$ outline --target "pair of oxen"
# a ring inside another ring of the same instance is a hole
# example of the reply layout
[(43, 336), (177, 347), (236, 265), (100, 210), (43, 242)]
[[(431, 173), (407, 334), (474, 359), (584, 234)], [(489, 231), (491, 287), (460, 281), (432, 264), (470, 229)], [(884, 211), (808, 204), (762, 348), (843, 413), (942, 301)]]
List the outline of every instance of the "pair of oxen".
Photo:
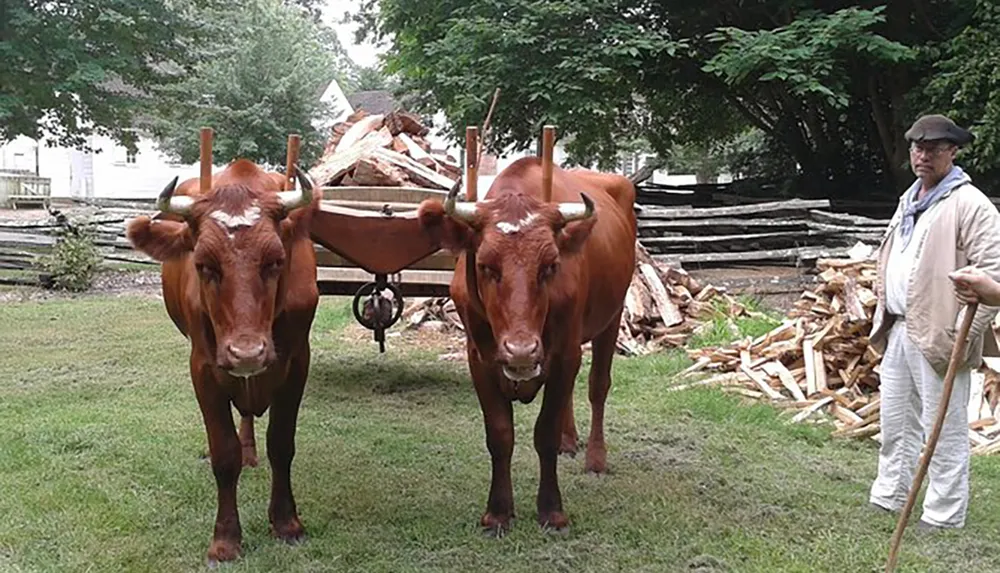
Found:
[[(474, 203), (456, 201), (457, 184), (445, 202), (428, 200), (420, 205), (418, 215), (422, 230), (457, 257), (450, 293), (465, 327), (469, 368), (484, 418), (486, 442), (492, 462), (492, 477), (482, 527), (498, 535), (510, 528), (514, 513), (510, 465), (513, 449), (513, 401), (531, 402), (544, 385), (543, 402), (533, 431), (540, 467), (536, 519), (545, 528), (560, 530), (568, 526), (556, 475), (559, 453), (576, 454), (577, 444), (572, 394), (582, 358), (582, 344), (592, 341), (593, 360), (588, 380), (592, 419), (586, 450), (585, 470), (596, 473), (607, 471), (603, 419), (621, 313), (635, 265), (634, 185), (622, 176), (553, 167), (550, 200), (545, 201), (541, 160), (525, 157), (499, 174), (483, 199)], [(175, 178), (159, 197), (156, 217), (139, 216), (128, 225), (127, 236), (137, 249), (162, 262), (162, 288), (168, 315), (191, 344), (190, 373), (205, 425), (218, 498), (214, 534), (206, 556), (211, 564), (239, 557), (242, 537), (236, 494), (241, 468), (257, 464), (253, 420), (270, 409), (266, 440), (273, 481), (268, 512), (272, 535), (293, 543), (305, 535), (292, 492), (290, 471), (295, 445), (296, 420), (310, 365), (309, 333), (318, 303), (315, 253), (308, 228), (322, 196), (305, 173), (295, 167), (298, 189), (285, 191), (285, 175), (265, 171), (250, 161), (237, 160), (213, 176), (203, 192), (196, 177), (179, 184)], [(242, 420), (237, 432), (231, 408), (239, 410)]]

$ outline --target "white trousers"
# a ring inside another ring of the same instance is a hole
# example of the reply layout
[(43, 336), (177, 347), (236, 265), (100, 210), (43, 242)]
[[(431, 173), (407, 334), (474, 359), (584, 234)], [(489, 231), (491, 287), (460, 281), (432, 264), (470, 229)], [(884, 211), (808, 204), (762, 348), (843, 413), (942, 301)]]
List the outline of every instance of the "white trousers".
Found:
[[(897, 320), (890, 331), (881, 364), (880, 407), (882, 442), (879, 454), (878, 474), (871, 488), (870, 502), (894, 511), (902, 510), (908, 496), (924, 441), (932, 432), (943, 390), (943, 382), (906, 334), (904, 320)], [(956, 376), (948, 409), (928, 471), (921, 519), (930, 524), (945, 527), (964, 527), (969, 496), (969, 462), (970, 452), (967, 405), (970, 393), (971, 373), (970, 369), (960, 369)]]

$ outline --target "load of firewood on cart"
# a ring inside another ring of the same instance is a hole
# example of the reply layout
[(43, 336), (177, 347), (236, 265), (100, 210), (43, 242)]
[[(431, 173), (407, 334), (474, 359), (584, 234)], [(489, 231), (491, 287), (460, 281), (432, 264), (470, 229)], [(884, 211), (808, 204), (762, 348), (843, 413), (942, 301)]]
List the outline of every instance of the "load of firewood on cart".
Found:
[[(755, 339), (739, 340), (727, 346), (689, 350), (688, 354), (696, 363), (684, 373), (716, 373), (705, 379), (671, 388), (676, 390), (698, 385), (723, 385), (724, 389), (795, 411), (790, 420), (796, 423), (822, 419), (823, 414), (832, 417), (835, 437), (880, 439), (879, 355), (868, 343), (877, 299), (874, 290), (876, 263), (871, 258), (862, 260), (820, 259), (817, 263), (821, 283), (811, 291), (805, 291), (780, 326)], [(995, 416), (1000, 398), (1000, 373), (985, 364), (974, 375), (969, 409), (969, 435), (974, 454), (1000, 453), (1000, 424)]]
[(362, 109), (355, 112), (343, 121), (334, 125), (320, 161), (310, 170), (310, 175), (317, 184), (323, 187), (410, 187), (448, 190), (462, 173), (462, 168), (456, 159), (441, 151), (433, 150), (425, 138), (430, 132), (417, 115), (399, 110), (384, 114), (372, 114)]

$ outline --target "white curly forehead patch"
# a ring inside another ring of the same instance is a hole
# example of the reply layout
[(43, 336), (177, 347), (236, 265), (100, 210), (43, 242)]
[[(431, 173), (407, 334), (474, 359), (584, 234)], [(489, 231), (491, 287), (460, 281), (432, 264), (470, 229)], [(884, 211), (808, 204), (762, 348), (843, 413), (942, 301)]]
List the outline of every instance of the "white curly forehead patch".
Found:
[(529, 226), (537, 219), (538, 215), (534, 213), (529, 213), (525, 216), (517, 221), (503, 221), (496, 223), (496, 226), (501, 233), (508, 234), (516, 233)]
[(261, 210), (256, 201), (252, 205), (239, 214), (232, 214), (219, 210), (214, 211), (208, 215), (220, 225), (227, 233), (230, 239), (234, 238), (232, 232), (241, 227), (252, 227), (260, 218)]

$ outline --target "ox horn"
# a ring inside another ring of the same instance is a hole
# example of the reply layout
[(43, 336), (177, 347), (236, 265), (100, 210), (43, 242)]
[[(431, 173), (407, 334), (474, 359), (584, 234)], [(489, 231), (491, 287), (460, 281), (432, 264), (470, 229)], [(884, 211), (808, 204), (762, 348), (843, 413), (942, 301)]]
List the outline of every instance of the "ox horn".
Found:
[(163, 190), (158, 197), (156, 204), (157, 209), (164, 213), (170, 213), (185, 216), (189, 214), (194, 201), (193, 197), (187, 196), (173, 196), (179, 177), (175, 177)]
[(558, 207), (564, 223), (579, 220), (584, 220), (593, 216), (594, 212), (594, 203), (590, 197), (582, 191), (580, 194), (583, 202), (583, 206), (577, 203), (560, 203)]
[(459, 202), (456, 200), (458, 193), (462, 186), (462, 177), (460, 176), (451, 189), (444, 204), (444, 209), (447, 216), (468, 222), (472, 222), (476, 216), (477, 206), (475, 202)]
[(290, 211), (308, 205), (312, 202), (314, 187), (312, 180), (301, 168), (298, 164), (294, 164), (294, 169), (295, 175), (300, 185), (300, 190), (286, 191), (279, 192), (279, 196), (286, 211)]

